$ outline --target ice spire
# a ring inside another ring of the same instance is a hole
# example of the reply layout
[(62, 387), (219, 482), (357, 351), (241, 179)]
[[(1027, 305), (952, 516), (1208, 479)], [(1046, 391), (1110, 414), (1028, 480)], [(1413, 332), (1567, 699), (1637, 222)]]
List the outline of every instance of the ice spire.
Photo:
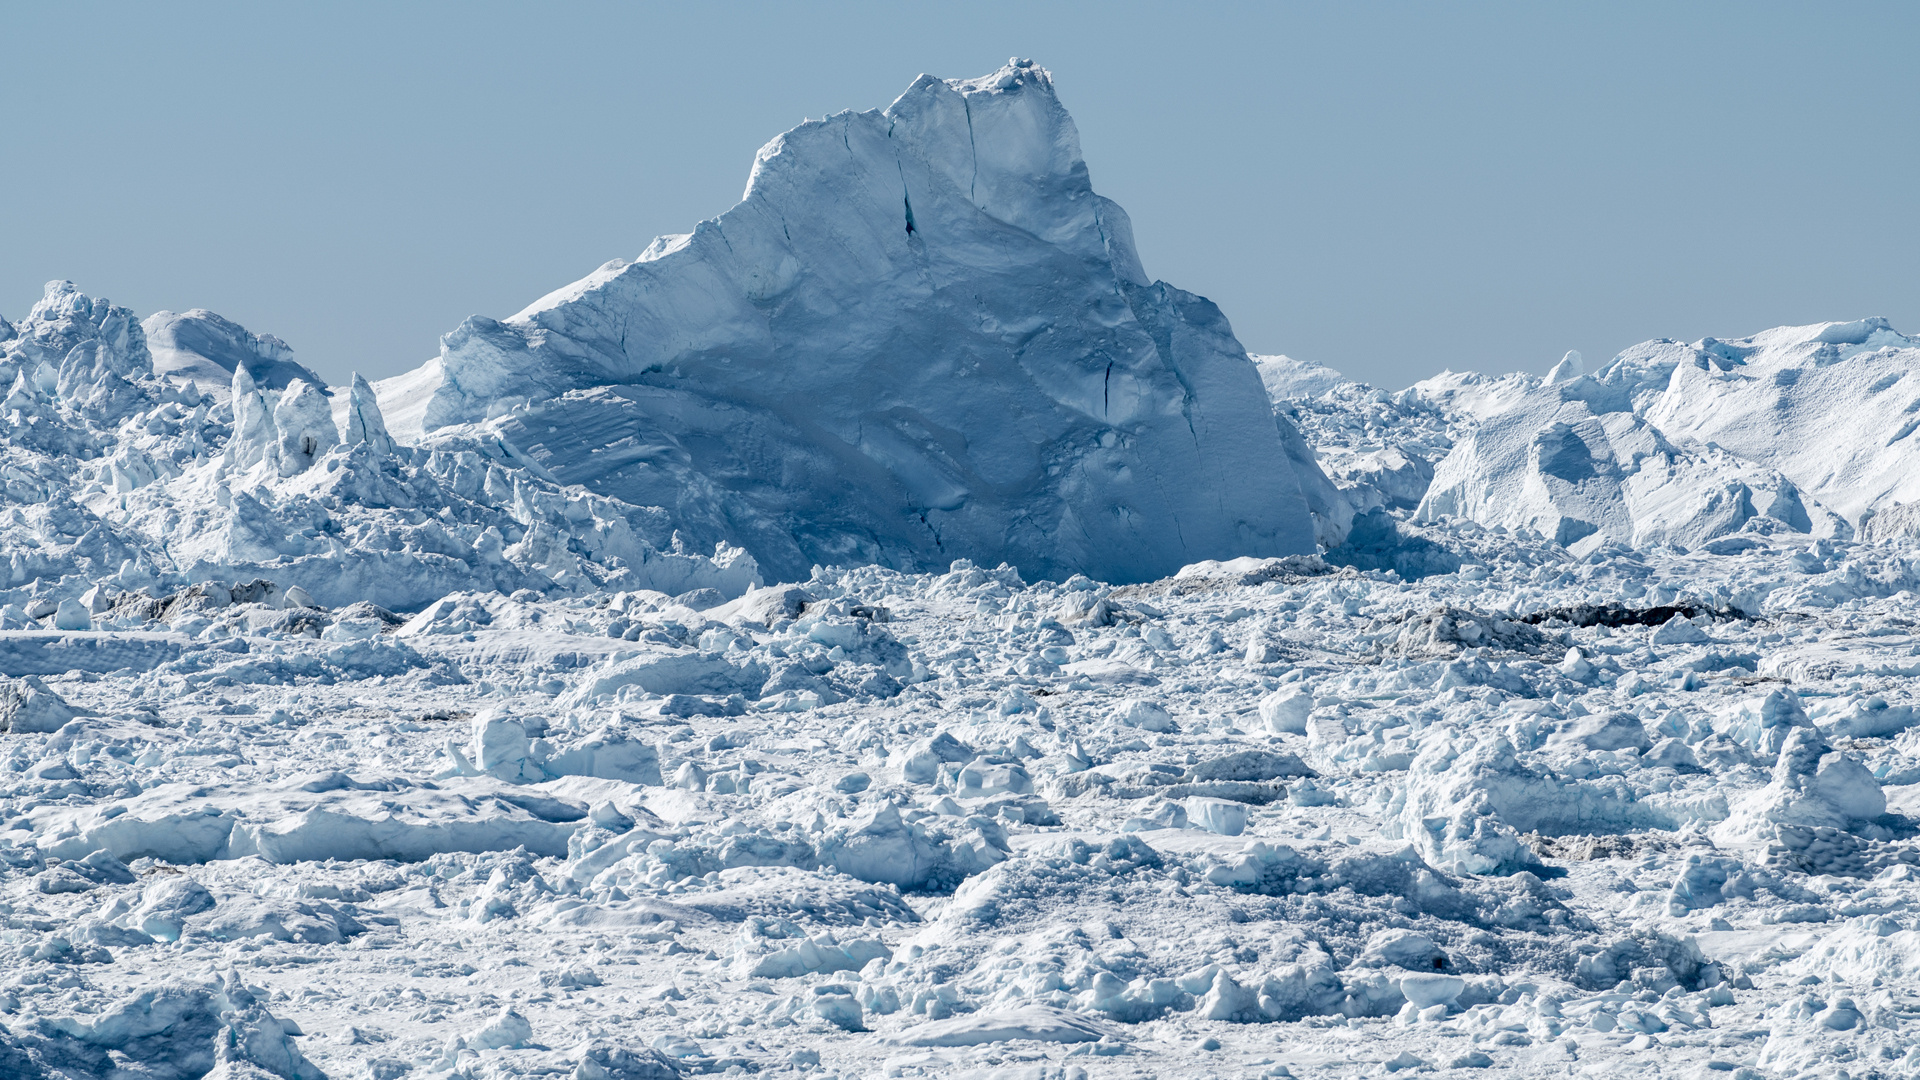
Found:
[(233, 415), (233, 427), (226, 451), (229, 464), (241, 468), (247, 468), (268, 461), (278, 464), (279, 438), (274, 419), (245, 365), (236, 365), (232, 386), (231, 404)]
[(384, 455), (392, 452), (394, 445), (386, 427), (376, 395), (370, 385), (359, 373), (355, 372), (352, 379), (345, 428), (345, 444), (369, 443), (375, 453)]
[(273, 423), (279, 435), (280, 474), (287, 477), (304, 471), (341, 440), (331, 417), (331, 405), (324, 391), (302, 379), (293, 379), (273, 410)]
[(1576, 350), (1569, 350), (1557, 364), (1549, 371), (1544, 381), (1549, 385), (1572, 381), (1584, 374), (1584, 366), (1582, 354)]

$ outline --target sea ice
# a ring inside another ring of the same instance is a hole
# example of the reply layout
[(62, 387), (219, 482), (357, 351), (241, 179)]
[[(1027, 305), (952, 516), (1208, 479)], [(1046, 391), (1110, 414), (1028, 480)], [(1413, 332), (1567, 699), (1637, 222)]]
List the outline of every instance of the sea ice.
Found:
[(1547, 378), (1448, 373), (1392, 393), (1283, 356), (1248, 359), (1212, 305), (1144, 277), (1120, 210), (1095, 194), (1049, 75), (1022, 61), (978, 81), (920, 80), (888, 110), (811, 121), (763, 149), (741, 205), (496, 322), (469, 319), (426, 368), (391, 382), (324, 388), (282, 342), (199, 310), (146, 319), (57, 281), (19, 322), (0, 321), (0, 910), (0, 1077), (40, 1080), (786, 1076), (1289, 1076), (1484, 1070), (1502, 1075), (1902, 1076), (1919, 1073), (1920, 813), (1913, 343), (1879, 319), (1639, 346), (1602, 365), (1568, 355)]

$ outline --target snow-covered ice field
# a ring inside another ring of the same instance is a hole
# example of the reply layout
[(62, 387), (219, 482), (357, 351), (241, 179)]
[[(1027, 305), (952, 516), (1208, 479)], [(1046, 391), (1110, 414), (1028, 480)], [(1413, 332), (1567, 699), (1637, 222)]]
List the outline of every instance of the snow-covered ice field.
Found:
[(1745, 339), (1647, 343), (1588, 373), (1575, 355), (1546, 377), (1445, 374), (1394, 394), (1282, 356), (1249, 361), (1212, 305), (1144, 276), (1119, 208), (1096, 196), (1046, 72), (1020, 62), (979, 81), (921, 80), (889, 110), (814, 121), (764, 149), (741, 207), (498, 321), (468, 320), (418, 373), (326, 389), (284, 343), (204, 311), (136, 316), (59, 281), (24, 320), (0, 323), (0, 571), (0, 1078), (83, 1080), (788, 1077), (1903, 1076), (1920, 1074), (1920, 528), (1919, 347), (1881, 320), (1782, 328)]

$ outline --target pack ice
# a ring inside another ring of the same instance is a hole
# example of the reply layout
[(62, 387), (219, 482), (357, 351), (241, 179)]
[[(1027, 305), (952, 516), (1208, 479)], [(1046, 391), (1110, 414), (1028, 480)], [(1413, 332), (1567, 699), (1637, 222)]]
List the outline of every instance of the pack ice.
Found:
[(890, 109), (809, 123), (763, 150), (741, 206), (498, 323), (470, 319), (426, 368), (380, 385), (323, 386), (283, 342), (201, 310), (146, 318), (57, 281), (19, 322), (0, 321), (0, 553), (0, 1076), (9, 1080), (796, 1077), (1897, 1076), (1920, 1074), (1920, 822), (1916, 685), (1913, 343), (1876, 319), (1632, 349), (1590, 376), (1573, 356), (1548, 377), (1447, 374), (1394, 393), (1285, 356), (1246, 357), (1212, 306), (1141, 275), (1119, 209), (1093, 195), (1048, 75), (1021, 62), (979, 81), (920, 80)]

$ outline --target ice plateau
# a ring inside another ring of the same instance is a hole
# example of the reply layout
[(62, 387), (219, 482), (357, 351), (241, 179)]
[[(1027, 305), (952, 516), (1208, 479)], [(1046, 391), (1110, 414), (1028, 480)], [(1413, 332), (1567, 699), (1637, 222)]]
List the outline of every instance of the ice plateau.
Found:
[(1094, 195), (1049, 76), (1023, 61), (981, 80), (920, 80), (888, 110), (814, 121), (768, 145), (737, 208), (497, 322), (469, 319), (418, 372), (328, 388), (279, 341), (202, 310), (138, 318), (61, 280), (17, 323), (0, 319), (0, 896), (0, 1076), (10, 1080), (672, 1080), (692, 1076), (997, 1078), (1414, 1076), (1887, 1077), (1920, 1075), (1920, 520), (1913, 511), (1920, 348), (1880, 319), (1634, 348), (1599, 366), (1570, 353), (1545, 378), (1447, 373), (1394, 393), (1288, 357), (1247, 357), (1211, 304), (1145, 278), (1118, 208)]

